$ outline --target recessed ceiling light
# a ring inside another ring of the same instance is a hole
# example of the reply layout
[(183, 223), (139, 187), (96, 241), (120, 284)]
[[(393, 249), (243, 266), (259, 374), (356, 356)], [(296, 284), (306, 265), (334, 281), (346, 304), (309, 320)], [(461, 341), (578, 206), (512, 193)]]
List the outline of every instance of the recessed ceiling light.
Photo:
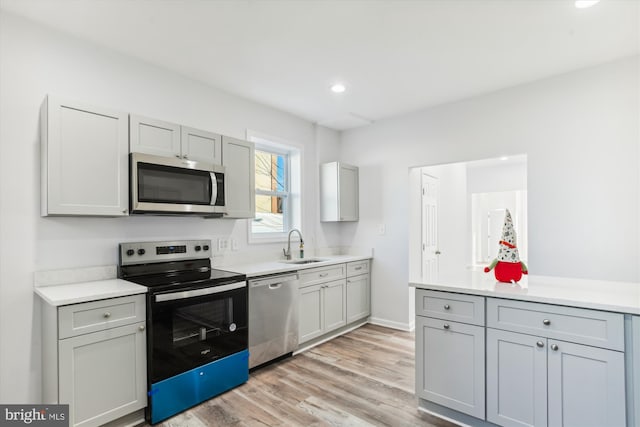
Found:
[(501, 162), (502, 161), (504, 161), (508, 160), (508, 157), (507, 156), (504, 156), (500, 157)]
[(578, 8), (582, 9), (583, 8), (588, 8), (598, 3), (601, 0), (576, 0), (575, 3), (575, 7)]
[(341, 93), (345, 91), (346, 89), (345, 85), (341, 83), (336, 83), (331, 86), (331, 91), (335, 93)]

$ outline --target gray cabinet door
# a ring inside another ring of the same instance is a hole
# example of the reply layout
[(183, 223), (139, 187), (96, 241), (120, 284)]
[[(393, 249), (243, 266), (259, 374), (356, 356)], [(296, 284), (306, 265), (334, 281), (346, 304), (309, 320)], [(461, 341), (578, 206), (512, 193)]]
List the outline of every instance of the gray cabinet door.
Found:
[(485, 349), (484, 345), (485, 331), (484, 327), (417, 316), (416, 321), (416, 392), (419, 397), (481, 419), (485, 419)]
[(342, 279), (337, 281), (330, 282), (323, 284), (324, 314), (324, 332), (329, 332), (340, 327), (345, 326), (347, 322), (346, 317), (346, 280)]
[(323, 307), (323, 285), (319, 284), (301, 288), (299, 292), (299, 343), (306, 342), (323, 334), (323, 324), (324, 320)]
[(146, 386), (146, 333), (144, 329), (144, 322), (73, 337), (59, 341), (59, 403), (70, 404), (70, 426), (90, 427), (99, 426), (142, 408), (147, 405)]
[(359, 195), (358, 188), (359, 184), (358, 179), (358, 167), (342, 164), (339, 165), (339, 176), (338, 180), (339, 192), (339, 221), (357, 221), (359, 218)]
[(364, 318), (370, 315), (370, 281), (368, 273), (360, 276), (349, 277), (347, 280), (347, 293), (346, 297), (347, 311), (347, 323), (349, 323)]
[(604, 427), (625, 426), (625, 393), (624, 356), (622, 352), (597, 348), (550, 339), (548, 343), (548, 387), (549, 427)]
[(222, 162), (222, 148), (221, 135), (183, 126), (181, 128), (181, 153), (183, 158), (194, 161), (220, 165)]
[(43, 216), (52, 215), (77, 215), (122, 216), (128, 215), (128, 115), (125, 113), (63, 100), (49, 95), (43, 104), (41, 119), (41, 149), (42, 165), (41, 212)]
[(130, 140), (130, 151), (168, 157), (181, 157), (181, 130), (179, 125), (172, 123), (150, 118), (133, 115), (131, 115), (129, 124)]
[(226, 136), (222, 136), (222, 163), (225, 167), (226, 196), (226, 205), (227, 209), (226, 218), (255, 218), (255, 151), (253, 143), (232, 138)]
[(492, 329), (488, 328), (486, 344), (487, 420), (502, 426), (516, 427), (529, 426), (547, 426), (547, 342), (546, 338)]

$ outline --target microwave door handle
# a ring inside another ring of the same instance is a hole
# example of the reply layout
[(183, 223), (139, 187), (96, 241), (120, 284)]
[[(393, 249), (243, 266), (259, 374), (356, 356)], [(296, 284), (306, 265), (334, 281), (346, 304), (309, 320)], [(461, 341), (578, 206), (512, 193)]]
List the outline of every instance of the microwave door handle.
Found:
[(210, 192), (210, 205), (215, 206), (218, 195), (217, 178), (215, 172), (210, 172), (211, 185)]

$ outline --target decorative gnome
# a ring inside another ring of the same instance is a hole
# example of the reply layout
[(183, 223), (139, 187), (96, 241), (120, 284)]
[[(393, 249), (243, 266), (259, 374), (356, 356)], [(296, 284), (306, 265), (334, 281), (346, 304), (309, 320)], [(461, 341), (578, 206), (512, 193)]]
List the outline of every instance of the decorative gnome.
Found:
[(528, 270), (524, 262), (520, 261), (519, 255), (516, 242), (516, 234), (513, 225), (511, 214), (507, 208), (502, 232), (502, 237), (499, 243), (499, 252), (497, 258), (493, 260), (489, 266), (484, 268), (484, 272), (488, 272), (495, 268), (495, 276), (498, 281), (507, 283), (518, 282), (521, 278), (523, 274), (528, 274)]

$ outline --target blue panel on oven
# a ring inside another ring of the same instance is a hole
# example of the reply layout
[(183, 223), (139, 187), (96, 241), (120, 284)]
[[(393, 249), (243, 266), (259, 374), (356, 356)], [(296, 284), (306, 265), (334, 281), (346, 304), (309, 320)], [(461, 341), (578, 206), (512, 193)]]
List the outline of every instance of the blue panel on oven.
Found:
[(249, 351), (245, 350), (175, 376), (151, 385), (149, 397), (151, 412), (151, 423), (155, 424), (184, 410), (241, 384), (248, 380), (248, 363)]

